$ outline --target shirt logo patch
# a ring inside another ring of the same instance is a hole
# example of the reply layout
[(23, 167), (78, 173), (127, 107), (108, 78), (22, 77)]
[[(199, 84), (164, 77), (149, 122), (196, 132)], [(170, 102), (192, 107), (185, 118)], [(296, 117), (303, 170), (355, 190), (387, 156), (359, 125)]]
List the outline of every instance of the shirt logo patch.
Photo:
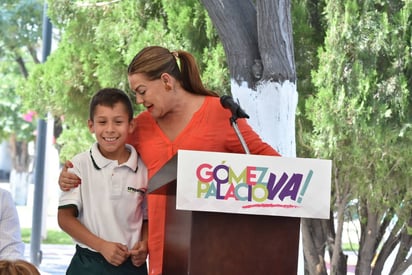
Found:
[(146, 190), (144, 189), (137, 189), (133, 187), (127, 187), (127, 191), (131, 193), (135, 193), (138, 192), (144, 194), (145, 194)]

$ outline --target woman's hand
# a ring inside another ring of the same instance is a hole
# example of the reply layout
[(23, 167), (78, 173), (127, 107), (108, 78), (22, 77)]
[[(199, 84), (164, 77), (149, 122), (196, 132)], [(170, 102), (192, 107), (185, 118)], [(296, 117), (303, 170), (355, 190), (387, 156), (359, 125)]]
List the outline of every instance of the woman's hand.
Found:
[(68, 172), (68, 168), (72, 168), (74, 166), (73, 165), (70, 161), (66, 161), (62, 170), (59, 176), (59, 181), (58, 179), (59, 186), (62, 191), (69, 191), (70, 189), (78, 187), (78, 185), (82, 183), (81, 182), (80, 178), (76, 175), (72, 173)]

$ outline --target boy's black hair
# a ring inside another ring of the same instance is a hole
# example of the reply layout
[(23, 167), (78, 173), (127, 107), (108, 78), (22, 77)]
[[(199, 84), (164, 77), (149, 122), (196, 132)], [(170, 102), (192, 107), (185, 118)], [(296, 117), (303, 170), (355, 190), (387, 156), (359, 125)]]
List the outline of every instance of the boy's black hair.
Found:
[(89, 120), (93, 120), (95, 110), (98, 105), (107, 106), (113, 108), (116, 103), (121, 103), (125, 106), (128, 113), (129, 121), (133, 120), (133, 108), (132, 103), (129, 96), (123, 91), (119, 89), (115, 88), (103, 88), (96, 93), (92, 98), (90, 102), (89, 111)]

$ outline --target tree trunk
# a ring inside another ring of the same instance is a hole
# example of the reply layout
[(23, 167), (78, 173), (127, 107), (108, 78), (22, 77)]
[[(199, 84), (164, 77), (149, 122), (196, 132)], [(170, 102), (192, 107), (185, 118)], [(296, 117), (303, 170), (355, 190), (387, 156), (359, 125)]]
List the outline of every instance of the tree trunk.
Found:
[(12, 162), (12, 166), (18, 173), (21, 172), (28, 172), (29, 168), (30, 160), (30, 158), (28, 150), (28, 143), (25, 141), (18, 141), (15, 134), (12, 134), (9, 139), (10, 157), (11, 155)]
[(377, 235), (378, 219), (379, 215), (377, 213), (369, 211), (367, 206), (363, 205), (367, 214), (367, 215), (363, 217), (367, 217), (367, 224), (361, 224), (361, 236), (359, 250), (359, 254), (357, 263), (356, 268), (356, 275), (369, 275), (371, 272), (371, 264), (375, 255), (376, 239)]
[[(395, 249), (398, 244), (399, 244), (400, 240), (400, 235), (399, 233), (401, 229), (403, 224), (398, 220), (390, 232), (380, 250), (377, 257), (372, 264), (372, 270), (371, 275), (380, 275), (388, 258)], [(386, 222), (386, 225), (381, 226), (381, 231), (386, 231), (387, 226), (388, 222)], [(389, 223), (393, 218), (393, 214), (391, 215), (388, 214), (384, 216), (390, 216)], [(383, 227), (386, 230), (382, 230)], [(378, 241), (380, 242), (382, 238)]]
[(266, 82), (258, 84), (257, 91), (252, 90), (244, 86), (240, 86), (232, 81), (232, 93), (235, 99), (239, 99), (241, 105), (250, 116), (249, 123), (260, 136), (283, 156), (288, 157), (296, 157), (295, 122), (295, 115), (298, 97), (295, 84), (287, 81), (283, 84), (272, 82)]
[(405, 224), (404, 224), (400, 234), (400, 242), (398, 251), (394, 262), (391, 269), (390, 274), (396, 275), (400, 275), (405, 274), (406, 270), (412, 265), (412, 256), (410, 252), (410, 251), (412, 247), (412, 235), (409, 231), (408, 233), (408, 228), (412, 228), (412, 217), (410, 217), (407, 225)]
[(327, 241), (326, 236), (328, 235), (329, 227), (329, 220), (311, 219), (302, 219), (302, 233), (303, 243), (305, 243), (304, 251), (305, 263), (306, 263), (305, 270), (307, 274), (314, 275), (327, 275), (325, 260), (324, 258)]
[(20, 56), (17, 56), (15, 60), (17, 63), (24, 78), (26, 79), (28, 78), (28, 74), (27, 67), (26, 67), (24, 59)]
[(218, 32), (226, 53), (231, 76), (231, 93), (241, 104), (250, 117), (249, 124), (259, 133), (262, 138), (276, 149), (284, 156), (296, 157), (295, 129), (295, 115), (297, 103), (296, 78), (293, 50), (293, 41), (290, 10), (290, 1), (270, 0), (256, 2), (257, 10), (251, 1), (221, 0), (201, 0), (207, 10), (212, 21)]
[(32, 179), (30, 173), (21, 171), (19, 172), (14, 169), (11, 171), (10, 178), (10, 191), (12, 195), (14, 201), (16, 205), (22, 206), (27, 205), (28, 196), (29, 190), (29, 183), (30, 185)]
[(336, 234), (334, 237), (333, 241), (331, 265), (331, 274), (339, 275), (340, 274), (345, 275), (347, 272), (347, 256), (343, 254), (342, 247), (342, 238), (343, 232), (344, 214), (345, 208), (347, 204), (347, 199), (343, 199), (338, 201), (337, 210), (337, 215)]
[(260, 59), (257, 34), (256, 9), (252, 2), (248, 0), (201, 0), (208, 13), (218, 33), (225, 51), (231, 78), (239, 85), (244, 84), (249, 85), (253, 85), (254, 81), (251, 71), (255, 59)]
[(263, 73), (261, 81), (273, 81), (281, 84), (286, 81), (294, 83), (296, 82), (296, 73), (293, 42), (293, 35), (291, 13), (291, 1), (278, 1), (257, 1), (258, 38), (259, 50), (263, 68)]
[(201, 0), (218, 32), (226, 54), (231, 80), (231, 93), (250, 117), (249, 123), (260, 136), (283, 156), (296, 157), (295, 124), (295, 119), (298, 96), (296, 88), (296, 78), (291, 17), (291, 0), (261, 0), (255, 1), (257, 9), (251, 0)]
[(9, 139), (9, 143), (10, 153), (12, 164), (12, 169), (10, 175), (10, 185), (11, 193), (16, 204), (19, 205), (26, 205), (27, 201), (30, 179), (31, 179), (29, 171), (30, 157), (28, 147), (28, 143), (24, 141), (17, 141), (16, 135), (12, 134)]

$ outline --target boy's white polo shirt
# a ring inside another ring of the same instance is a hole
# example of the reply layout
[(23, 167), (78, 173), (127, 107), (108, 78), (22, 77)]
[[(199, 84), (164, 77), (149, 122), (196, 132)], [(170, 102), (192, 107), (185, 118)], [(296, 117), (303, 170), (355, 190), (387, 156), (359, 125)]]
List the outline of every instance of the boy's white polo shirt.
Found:
[[(75, 188), (67, 192), (62, 192), (59, 202), (59, 207), (70, 205), (76, 205), (79, 212), (78, 220), (94, 234), (108, 241), (121, 243), (127, 245), (130, 250), (140, 238), (143, 219), (147, 219), (146, 194), (148, 181), (147, 176), (147, 169), (141, 160), (136, 151), (132, 146), (127, 144), (126, 146), (131, 153), (127, 162), (120, 165), (119, 166), (117, 160), (112, 160), (105, 158), (100, 152), (96, 142), (89, 151), (83, 152), (75, 156), (72, 161), (74, 167), (68, 170), (74, 173), (81, 178), (81, 183), (78, 188)], [(80, 246), (86, 248), (91, 249), (85, 245), (74, 240)]]

